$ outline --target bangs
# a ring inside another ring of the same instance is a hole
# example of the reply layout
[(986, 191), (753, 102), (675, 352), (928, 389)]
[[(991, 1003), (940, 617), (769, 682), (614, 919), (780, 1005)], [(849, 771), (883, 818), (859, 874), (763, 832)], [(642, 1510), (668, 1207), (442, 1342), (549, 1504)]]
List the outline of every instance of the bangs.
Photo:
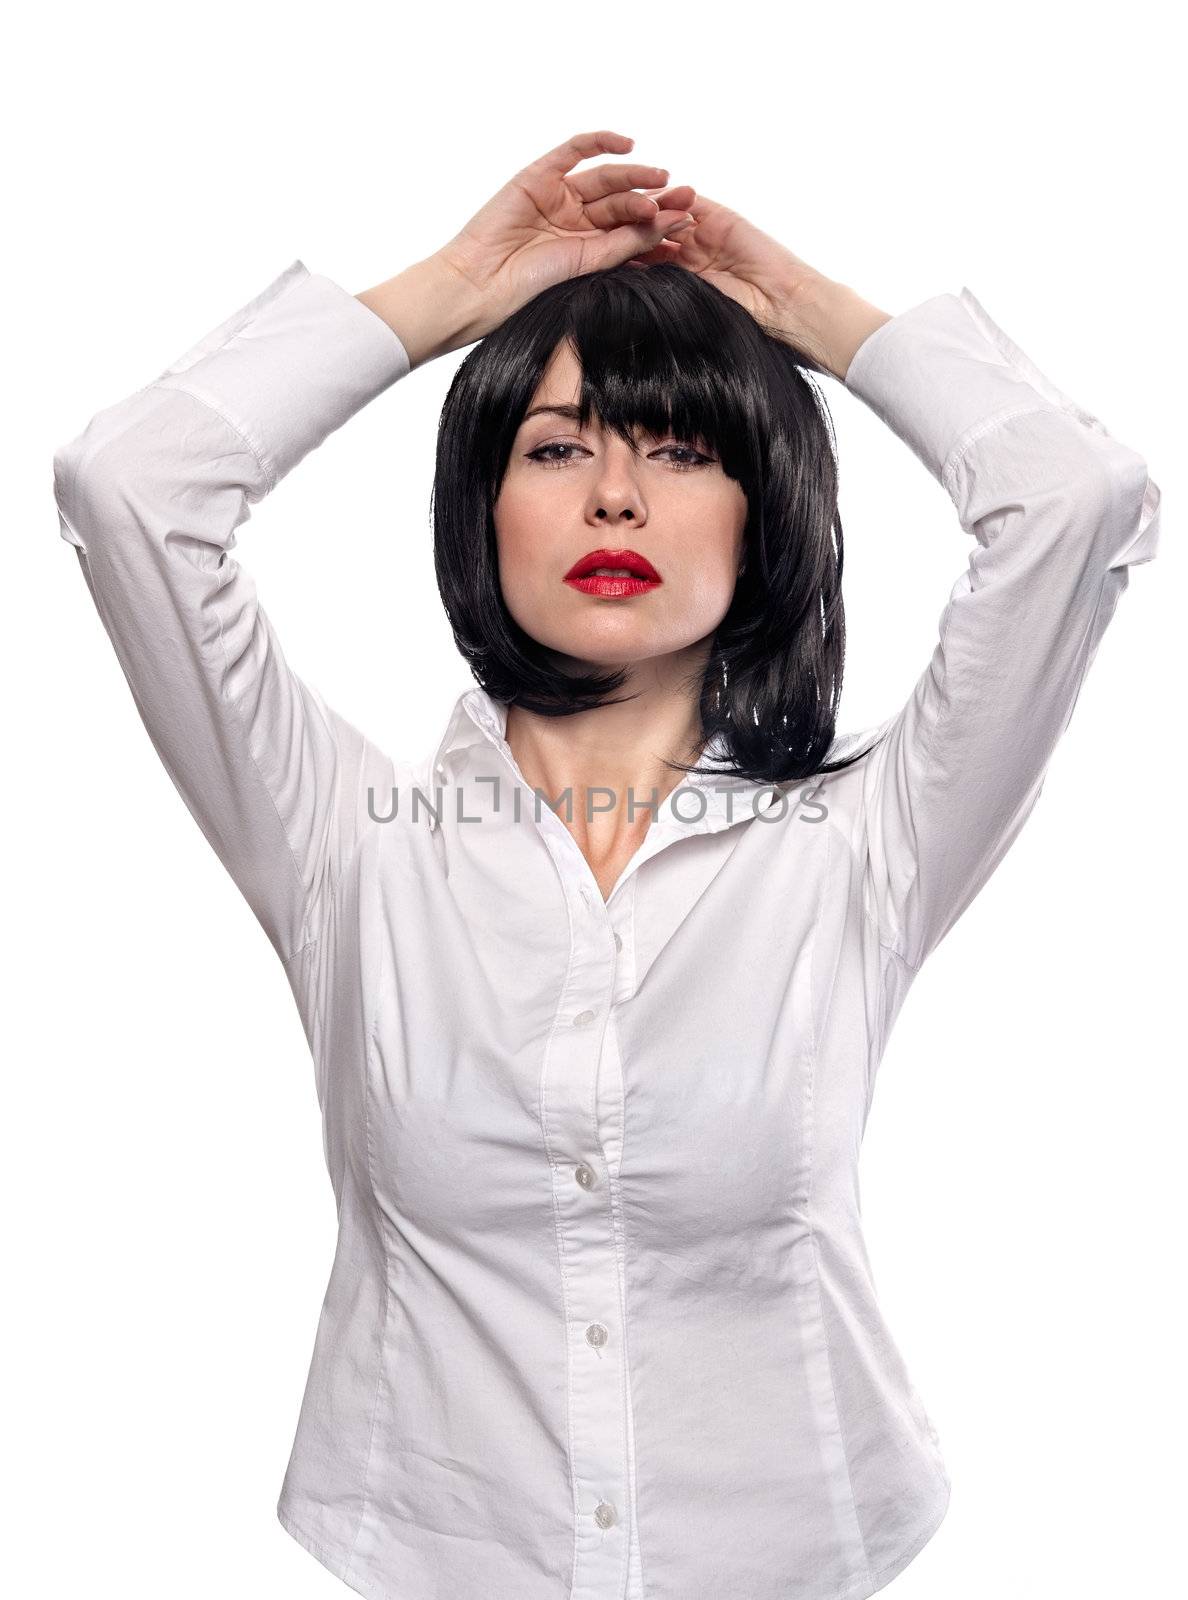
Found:
[(637, 428), (656, 436), (670, 434), (684, 442), (705, 444), (726, 461), (751, 455), (755, 439), (746, 387), (737, 368), (731, 340), (709, 341), (698, 317), (659, 316), (646, 297), (631, 293), (629, 281), (600, 282), (592, 274), (587, 294), (573, 296), (566, 335), (581, 367), (581, 426), (587, 426), (592, 416), (630, 444)]
[(729, 300), (720, 308), (686, 269), (674, 266), (584, 275), (539, 297), (502, 340), (500, 371), (506, 383), (486, 387), (477, 441), (491, 471), (493, 488), (500, 482), (515, 437), (557, 347), (567, 341), (582, 371), (578, 420), (584, 429), (595, 419), (632, 446), (637, 429), (713, 450), (729, 476), (754, 481), (761, 463), (763, 431), (764, 336), (752, 322), (754, 350), (749, 350), (748, 323)]

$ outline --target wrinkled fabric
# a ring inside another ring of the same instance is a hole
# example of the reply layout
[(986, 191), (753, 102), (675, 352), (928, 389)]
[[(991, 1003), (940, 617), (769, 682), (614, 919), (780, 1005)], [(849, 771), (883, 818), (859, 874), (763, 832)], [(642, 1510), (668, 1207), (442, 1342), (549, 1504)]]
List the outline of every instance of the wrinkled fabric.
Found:
[(951, 1488), (937, 1434), (881, 1314), (861, 1229), (857, 1163), (877, 1068), (896, 1016), (920, 966), (976, 895), (1026, 820), (1131, 567), (1156, 555), (1159, 497), (1143, 459), (1043, 376), (968, 292), (938, 295), (884, 323), (857, 350), (844, 385), (888, 425), (946, 490), (972, 547), (940, 618), (937, 644), (907, 703), (879, 727), (836, 740), (831, 755), (867, 750), (851, 768), (792, 788), (694, 776), (670, 793), (606, 900), (562, 818), (535, 801), (505, 741), (507, 708), (475, 685), (461, 691), (437, 748), (423, 759), (379, 748), (292, 671), (234, 548), (251, 511), (314, 447), (411, 369), (399, 337), (352, 294), (297, 262), (141, 390), (98, 414), (53, 460), (59, 517), (161, 761), (283, 962), (309, 1044), (340, 1231), (277, 1515), (288, 1532), (355, 1592), (395, 1600), (862, 1600), (901, 1572), (942, 1523)]

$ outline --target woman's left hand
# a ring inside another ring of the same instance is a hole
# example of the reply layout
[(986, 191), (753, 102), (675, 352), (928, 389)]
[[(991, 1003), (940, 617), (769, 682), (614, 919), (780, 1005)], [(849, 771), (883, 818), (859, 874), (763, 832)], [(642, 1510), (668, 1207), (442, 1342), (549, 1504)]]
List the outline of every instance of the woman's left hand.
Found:
[[(672, 260), (705, 279), (740, 304), (760, 323), (795, 347), (813, 365), (842, 379), (857, 345), (889, 316), (813, 267), (737, 213), (697, 192), (689, 203), (682, 188), (680, 205), (695, 218), (695, 226), (685, 229), (679, 239), (661, 241), (657, 247), (633, 259), (643, 265)], [(664, 207), (667, 188), (642, 191)]]

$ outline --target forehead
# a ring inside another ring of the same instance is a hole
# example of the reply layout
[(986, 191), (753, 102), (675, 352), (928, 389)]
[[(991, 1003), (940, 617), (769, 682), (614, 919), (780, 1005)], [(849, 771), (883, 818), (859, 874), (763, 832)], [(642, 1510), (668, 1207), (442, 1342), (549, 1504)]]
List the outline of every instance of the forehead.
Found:
[[(517, 395), (518, 424), (506, 410), (503, 417), (514, 433), (542, 440), (551, 430), (589, 427), (597, 434), (614, 433), (633, 446), (642, 438), (676, 436), (710, 449), (728, 449), (734, 411), (738, 403), (738, 384), (727, 384), (720, 394), (704, 359), (695, 360), (682, 349), (656, 348), (629, 337), (617, 327), (610, 336), (597, 331), (585, 342), (581, 330), (562, 334), (547, 354), (534, 390), (525, 402)], [(584, 389), (589, 408), (584, 419), (581, 414)]]
[(577, 404), (580, 400), (582, 372), (581, 366), (569, 340), (562, 339), (556, 346), (529, 403), (528, 410), (538, 406), (553, 404)]
[[(520, 426), (525, 429), (546, 430), (551, 427), (579, 426), (583, 372), (581, 362), (568, 338), (564, 338), (554, 347), (535, 390), (525, 407)], [(617, 415), (608, 425), (613, 429), (624, 428), (631, 434), (648, 433), (653, 426), (663, 429), (668, 425), (666, 419), (654, 417), (644, 422)], [(599, 414), (599, 400), (595, 398), (589, 425), (596, 431), (603, 431), (607, 424)]]

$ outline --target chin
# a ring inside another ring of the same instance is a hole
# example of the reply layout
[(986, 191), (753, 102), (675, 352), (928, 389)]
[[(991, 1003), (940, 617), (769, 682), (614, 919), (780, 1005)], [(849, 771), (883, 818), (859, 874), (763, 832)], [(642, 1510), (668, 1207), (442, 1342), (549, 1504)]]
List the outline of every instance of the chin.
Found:
[(651, 636), (651, 631), (646, 635), (627, 618), (606, 618), (587, 626), (566, 628), (563, 635), (554, 630), (524, 628), (528, 633), (546, 648), (558, 655), (608, 665), (621, 663), (629, 659), (641, 660), (664, 651), (664, 645)]
[(574, 660), (601, 668), (615, 668), (640, 664), (668, 652), (664, 645), (656, 642), (621, 638), (609, 639), (603, 636), (596, 639), (584, 640), (569, 640), (564, 650), (558, 652)]

